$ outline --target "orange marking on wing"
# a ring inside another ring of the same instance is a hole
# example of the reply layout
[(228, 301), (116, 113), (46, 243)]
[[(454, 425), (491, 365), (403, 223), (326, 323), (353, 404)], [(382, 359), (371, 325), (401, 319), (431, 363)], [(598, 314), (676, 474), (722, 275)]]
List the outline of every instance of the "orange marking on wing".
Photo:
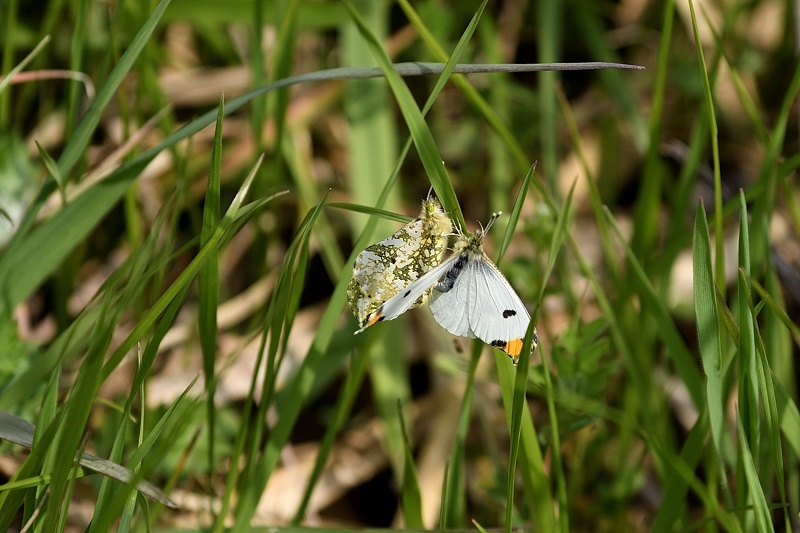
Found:
[(365, 327), (369, 327), (375, 324), (383, 319), (383, 315), (380, 308), (374, 312), (370, 317)]
[(503, 350), (508, 354), (514, 357), (519, 356), (521, 352), (523, 341), (521, 338), (517, 338), (511, 340), (507, 342), (505, 347)]

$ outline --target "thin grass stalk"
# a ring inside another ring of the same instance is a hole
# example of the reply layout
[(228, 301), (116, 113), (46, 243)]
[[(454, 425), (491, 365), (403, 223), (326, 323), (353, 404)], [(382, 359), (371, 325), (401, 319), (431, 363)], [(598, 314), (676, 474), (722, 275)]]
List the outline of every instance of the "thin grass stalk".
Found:
[[(710, 136), (712, 152), (714, 183), (714, 210), (715, 256), (714, 274), (717, 288), (724, 297), (725, 293), (725, 284), (723, 220), (722, 206), (723, 207), (721, 175), (719, 153), (719, 136), (716, 118), (714, 99), (699, 34), (693, 0), (689, 0), (693, 31), (699, 66), (701, 71), (704, 88), (705, 101), (709, 118)], [(712, 429), (714, 425), (712, 416)]]
[[(13, 60), (14, 44), (17, 32), (16, 29), (19, 23), (18, 16), (19, 0), (11, 0), (4, 3), (4, 13), (0, 20), (5, 22), (3, 33), (5, 37), (3, 45), (2, 58), (2, 72), (6, 73), (12, 70)], [(9, 91), (0, 91), (0, 130), (8, 131), (9, 125), (11, 118), (10, 112), (11, 106)]]
[(472, 345), (464, 392), (459, 410), (459, 416), (456, 433), (452, 446), (448, 467), (445, 471), (443, 483), (443, 497), (447, 494), (447, 499), (442, 501), (442, 513), (440, 517), (440, 524), (441, 528), (462, 526), (466, 512), (465, 451), (466, 440), (470, 425), (475, 380), (477, 368), (483, 349), (483, 344), (476, 340)]
[(410, 529), (424, 529), (422, 513), (422, 505), (420, 489), (416, 472), (412, 450), (412, 444), (408, 436), (407, 427), (403, 414), (403, 408), (399, 399), (397, 402), (398, 424), (403, 439), (404, 457), (403, 474), (401, 488), (401, 505), (404, 521), (404, 527)]
[[(103, 180), (79, 196), (28, 235), (24, 223), (0, 256), (0, 304), (10, 309), (26, 298), (52, 271), (66, 256), (110, 210), (140, 175), (145, 167), (163, 150), (198, 132), (216, 119), (216, 111), (209, 111), (163, 139), (160, 143), (136, 156), (116, 169)], [(375, 68), (335, 68), (292, 77), (246, 93), (227, 102), (225, 114), (231, 114), (259, 95), (272, 90), (301, 83), (337, 79), (359, 79), (383, 76), (386, 72)], [(626, 65), (594, 63), (570, 64), (503, 65), (457, 65), (451, 72), (509, 72), (540, 71), (549, 69), (576, 70), (603, 68), (634, 68)], [(445, 65), (428, 63), (392, 64), (392, 71), (402, 75), (418, 75), (437, 74), (444, 71)], [(436, 191), (447, 209), (456, 209), (457, 204), (454, 193), (448, 192), (445, 199), (444, 189), (452, 190), (452, 186), (440, 176), (431, 176), (435, 186), (444, 188)], [(52, 189), (43, 190), (39, 196), (48, 197)], [(65, 157), (63, 153), (58, 165)], [(554, 205), (550, 199), (547, 204)]]
[[(545, 394), (552, 438), (552, 451), (553, 455), (552, 470), (556, 479), (556, 490), (559, 507), (557, 518), (558, 524), (564, 533), (569, 532), (569, 507), (563, 461), (561, 453), (561, 441), (557, 414), (555, 404), (555, 395), (547, 356), (542, 352), (542, 361), (545, 384)], [(564, 239), (567, 233), (567, 226), (571, 209), (573, 195), (577, 181), (575, 181), (569, 191), (561, 210), (559, 211), (544, 277), (540, 287), (537, 299), (537, 307), (532, 317), (532, 322), (537, 321), (544, 297), (545, 291), (563, 246)]]
[[(533, 319), (529, 325), (525, 334), (518, 364), (515, 368), (515, 373), (509, 429), (510, 447), (506, 499), (505, 528), (506, 533), (511, 533), (513, 528), (514, 490), (517, 462), (520, 451), (520, 444), (522, 437), (522, 425), (523, 411), (529, 413), (526, 401), (526, 394), (529, 368), (534, 336), (536, 329)], [(528, 446), (536, 445), (528, 442)]]
[[(74, 17), (75, 22), (70, 43), (69, 64), (69, 70), (73, 72), (82, 72), (84, 69), (84, 48), (87, 42), (87, 21), (91, 6), (91, 3), (87, 0), (77, 0), (77, 10)], [(82, 98), (81, 84), (74, 81), (68, 83), (67, 92), (67, 104), (65, 125), (67, 137), (71, 135), (74, 128), (80, 107), (80, 99)]]
[(662, 119), (665, 97), (675, 10), (674, 0), (667, 0), (663, 5), (662, 16), (663, 20), (658, 50), (659, 50), (653, 91), (647, 150), (644, 166), (642, 185), (636, 204), (634, 231), (632, 247), (640, 257), (647, 257), (652, 249), (656, 236), (659, 210), (657, 207), (660, 203), (662, 191), (663, 169), (660, 163), (661, 153)]
[[(558, 107), (555, 87), (559, 78), (556, 72), (543, 72), (540, 77), (540, 83), (538, 88), (539, 122), (539, 139), (541, 150), (541, 159), (545, 162), (543, 170), (544, 180), (553, 191), (557, 190), (557, 170), (558, 152), (556, 144), (556, 136), (552, 134), (557, 130), (556, 112)], [(562, 8), (560, 2), (545, 1), (538, 4), (538, 59), (542, 62), (552, 62), (557, 61), (561, 54), (562, 20)]]
[(576, 121), (563, 90), (558, 90), (557, 93), (566, 125), (569, 131), (572, 143), (580, 161), (589, 193), (589, 198), (597, 227), (603, 252), (603, 258), (606, 263), (606, 272), (608, 276), (613, 276), (612, 284), (616, 285), (617, 278), (617, 267), (615, 263), (616, 253), (614, 249), (610, 231), (603, 212), (603, 201), (596, 181), (597, 177), (592, 173), (587, 160)]
[(319, 450), (300, 503), (291, 522), (292, 526), (298, 526), (304, 517), (317, 482), (323, 471), (336, 437), (340, 432), (347, 420), (363, 382), (369, 360), (368, 351), (364, 350), (356, 350), (346, 375), (345, 383), (336, 405), (332, 423), (328, 427), (319, 446)]

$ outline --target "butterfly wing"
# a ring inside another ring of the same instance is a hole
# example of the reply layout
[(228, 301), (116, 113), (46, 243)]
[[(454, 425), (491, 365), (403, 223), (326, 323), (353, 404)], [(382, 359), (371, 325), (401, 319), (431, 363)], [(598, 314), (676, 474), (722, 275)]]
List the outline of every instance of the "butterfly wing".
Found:
[(470, 327), (468, 311), (475, 287), (476, 279), (474, 268), (475, 261), (470, 260), (470, 253), (465, 251), (458, 254), (453, 265), (443, 277), (440, 283), (433, 289), (429, 306), (436, 321), (445, 329), (452, 334), (459, 336), (475, 338), (475, 335)]
[(395, 319), (413, 306), (417, 300), (428, 292), (451, 268), (458, 256), (454, 255), (430, 270), (384, 303), (376, 310), (367, 317), (365, 325), (354, 333), (358, 334), (378, 322)]
[[(365, 325), (370, 315), (374, 313), (380, 305), (387, 301), (430, 269), (441, 262), (446, 252), (448, 237), (452, 230), (452, 222), (436, 198), (423, 201), (419, 217), (401, 228), (391, 236), (372, 245), (361, 252), (355, 260), (353, 274), (347, 289), (347, 300), (360, 326)], [(424, 297), (412, 303), (412, 307), (422, 304)]]
[(471, 277), (475, 285), (471, 290), (468, 310), (470, 327), (474, 335), (488, 344), (499, 348), (514, 358), (519, 356), (522, 346), (522, 342), (530, 322), (530, 316), (522, 301), (502, 274), (485, 254), (482, 261), (470, 261), (472, 268)]

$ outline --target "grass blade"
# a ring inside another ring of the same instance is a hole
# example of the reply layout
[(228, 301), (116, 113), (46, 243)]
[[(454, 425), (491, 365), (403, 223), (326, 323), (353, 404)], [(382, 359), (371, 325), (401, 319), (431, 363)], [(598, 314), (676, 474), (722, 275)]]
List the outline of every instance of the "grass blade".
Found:
[[(513, 530), (514, 490), (514, 483), (516, 475), (517, 460), (519, 456), (523, 426), (522, 421), (523, 411), (528, 412), (526, 401), (526, 393), (531, 350), (533, 343), (535, 329), (535, 321), (531, 320), (525, 335), (521, 353), (518, 364), (515, 368), (515, 374), (510, 417), (510, 446), (506, 500), (505, 531), (509, 533)], [(529, 443), (527, 447), (538, 446), (538, 443)], [(506, 360), (504, 362), (499, 364), (509, 364)]]
[(516, 200), (511, 212), (506, 230), (497, 255), (496, 264), (500, 264), (504, 255), (507, 250), (515, 231), (521, 214), (525, 199), (537, 165), (535, 162), (531, 167), (523, 180)]
[[(722, 186), (720, 165), (718, 132), (713, 95), (698, 29), (693, 0), (689, 0), (689, 4), (698, 62), (702, 75), (704, 94), (709, 119), (712, 151), (714, 179), (714, 227), (716, 260), (714, 270), (718, 290), (724, 295), (725, 285), (723, 227), (723, 217)], [(711, 413), (711, 426), (713, 435), (715, 425), (714, 416)]]
[(406, 529), (423, 529), (422, 508), (421, 495), (416, 472), (414, 465), (414, 459), (404, 420), (402, 406), (398, 400), (398, 419), (403, 440), (405, 456), (401, 491), (402, 510)]
[(744, 471), (755, 515), (757, 530), (760, 532), (772, 532), (774, 529), (770, 515), (769, 509), (750, 450), (744, 431), (741, 419), (738, 419), (737, 427), (737, 431), (740, 453), (744, 462)]
[(722, 347), (710, 246), (704, 207), (701, 201), (697, 211), (693, 243), (693, 269), (695, 309), (699, 344), (703, 366), (706, 376), (706, 396), (712, 440), (718, 456), (721, 461), (722, 443), (724, 424), (724, 405), (725, 401), (722, 380)]
[[(639, 294), (654, 313), (655, 317), (659, 324), (659, 334), (663, 339), (673, 360), (681, 380), (687, 388), (696, 406), (701, 406), (705, 404), (703, 388), (703, 381), (696, 367), (693, 356), (689, 351), (676, 326), (664, 302), (648, 278), (630, 247), (626, 242), (619, 227), (608, 208), (604, 207), (606, 217), (618, 240), (623, 247), (634, 278), (639, 283), (640, 289)], [(638, 375), (643, 371), (637, 370)], [(640, 364), (632, 360), (637, 366)]]
[(431, 132), (426, 123), (409, 90), (387, 56), (380, 43), (368, 27), (352, 3), (348, 0), (342, 1), (356, 24), (373, 56), (386, 78), (408, 127), (421, 161), (435, 191), (442, 204), (460, 228), (465, 228), (465, 221), (449, 178), (445, 170), (444, 164)]
[[(203, 370), (206, 399), (208, 431), (208, 477), (212, 479), (216, 463), (215, 459), (216, 425), (216, 407), (215, 402), (216, 380), (215, 364), (217, 357), (217, 315), (219, 303), (220, 282), (219, 275), (219, 248), (215, 248), (210, 254), (208, 259), (198, 272), (198, 324), (200, 345), (203, 363)], [(221, 201), (220, 196), (223, 121), (224, 113), (224, 95), (220, 95), (217, 119), (211, 155), (211, 162), (203, 207), (202, 228), (200, 238), (201, 247), (208, 244), (220, 222)]]
[[(58, 172), (60, 176), (68, 177), (74, 166), (86, 149), (106, 107), (133, 66), (136, 60), (154, 31), (171, 0), (161, 0), (115, 65), (112, 71), (98, 93), (78, 126), (71, 136), (58, 161)], [(34, 203), (27, 212), (12, 243), (26, 234), (33, 223), (38, 212), (45, 199), (52, 193), (55, 185), (51, 182), (46, 182)]]

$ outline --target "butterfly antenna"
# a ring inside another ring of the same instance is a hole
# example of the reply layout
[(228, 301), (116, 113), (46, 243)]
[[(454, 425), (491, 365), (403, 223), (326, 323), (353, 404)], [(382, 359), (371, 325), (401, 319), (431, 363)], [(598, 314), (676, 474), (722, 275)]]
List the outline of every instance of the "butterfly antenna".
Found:
[(494, 224), (497, 219), (502, 215), (502, 211), (496, 211), (498, 212), (494, 212), (487, 223), (486, 227), (481, 229), (484, 234), (487, 233)]

